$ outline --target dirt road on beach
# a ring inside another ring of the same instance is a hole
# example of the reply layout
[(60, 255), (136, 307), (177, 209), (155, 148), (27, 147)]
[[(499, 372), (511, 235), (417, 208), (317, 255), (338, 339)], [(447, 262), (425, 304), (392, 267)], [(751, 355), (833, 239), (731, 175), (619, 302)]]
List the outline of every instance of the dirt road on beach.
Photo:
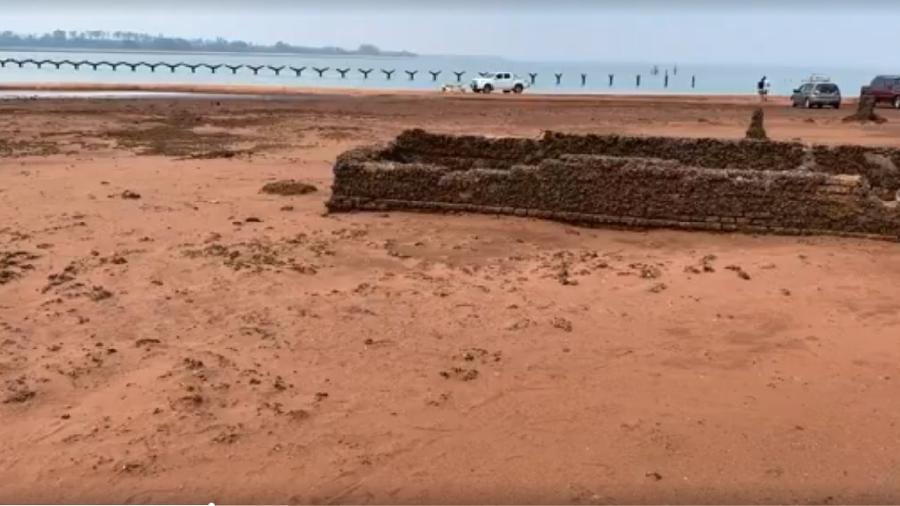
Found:
[[(0, 502), (207, 503), (706, 503), (883, 503), (900, 501), (900, 288), (900, 245), (878, 241), (591, 229), (515, 217), (378, 213), (325, 215), (334, 156), (353, 146), (389, 140), (405, 128), (491, 135), (539, 136), (542, 130), (741, 138), (756, 102), (749, 98), (455, 96), (391, 93), (354, 95), (323, 92), (290, 96), (147, 100), (0, 100), (0, 471)], [(765, 107), (770, 137), (830, 143), (900, 146), (900, 111), (878, 109), (889, 123), (863, 126), (839, 121), (850, 111), (796, 110), (774, 101)], [(259, 193), (264, 184), (289, 177), (317, 186), (319, 191), (294, 197)]]

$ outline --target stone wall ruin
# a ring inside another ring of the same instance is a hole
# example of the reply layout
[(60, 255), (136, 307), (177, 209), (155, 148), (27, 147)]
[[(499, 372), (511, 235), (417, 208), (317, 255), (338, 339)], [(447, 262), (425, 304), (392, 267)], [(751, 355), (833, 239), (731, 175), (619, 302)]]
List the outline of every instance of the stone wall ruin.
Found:
[(529, 216), (582, 224), (798, 234), (828, 234), (900, 239), (900, 210), (896, 207), (900, 180), (900, 149), (848, 146), (809, 146), (798, 143), (765, 141), (606, 136), (548, 133), (539, 139), (499, 138), (435, 135), (417, 129), (402, 133), (389, 145), (355, 149), (340, 155), (335, 165), (332, 195), (327, 205), (331, 212), (366, 210), (456, 211)]

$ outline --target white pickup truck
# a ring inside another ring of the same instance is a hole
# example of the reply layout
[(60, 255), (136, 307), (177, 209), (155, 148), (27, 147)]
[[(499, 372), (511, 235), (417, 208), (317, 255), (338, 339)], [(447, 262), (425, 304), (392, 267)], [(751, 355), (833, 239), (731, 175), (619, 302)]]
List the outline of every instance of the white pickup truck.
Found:
[(512, 92), (517, 93), (522, 93), (527, 86), (526, 82), (518, 76), (508, 72), (499, 72), (495, 73), (484, 74), (472, 80), (471, 85), (472, 92), (490, 93), (493, 91), (502, 91), (506, 93)]

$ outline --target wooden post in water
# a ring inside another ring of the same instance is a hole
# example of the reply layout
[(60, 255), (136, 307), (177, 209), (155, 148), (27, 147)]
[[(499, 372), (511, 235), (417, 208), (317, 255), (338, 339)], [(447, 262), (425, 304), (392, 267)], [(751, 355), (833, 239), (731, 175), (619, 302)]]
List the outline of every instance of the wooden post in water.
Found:
[(391, 78), (393, 74), (395, 71), (394, 69), (389, 70), (381, 69), (382, 73), (384, 73), (386, 77), (387, 80), (391, 80)]
[(581, 85), (582, 87), (586, 86), (587, 76), (587, 74), (583, 73), (581, 75)]
[(636, 76), (636, 87), (638, 87), (638, 89), (641, 85), (641, 76), (642, 75), (638, 74)]
[(538, 75), (538, 73), (529, 73), (530, 83), (532, 85), (534, 85), (536, 80), (536, 78)]
[(409, 80), (414, 82), (415, 76), (418, 72), (417, 70), (413, 71), (405, 70), (404, 72), (409, 76)]
[(556, 84), (558, 87), (561, 83), (561, 80), (563, 76), (563, 74), (561, 73), (556, 73), (555, 76), (556, 80)]
[(346, 74), (352, 69), (348, 68), (345, 68), (343, 69), (339, 68), (334, 69), (340, 74), (342, 80), (346, 78)]
[(434, 71), (428, 70), (429, 74), (432, 76), (433, 80), (433, 82), (436, 82), (441, 72), (440, 70), (436, 71)]
[(609, 81), (609, 87), (612, 87), (614, 84), (614, 80), (615, 76), (614, 74), (610, 74), (608, 75)]
[(367, 80), (369, 75), (373, 70), (374, 69), (370, 68), (368, 69), (357, 69), (363, 76), (365, 81), (366, 80)]
[(308, 67), (305, 66), (297, 68), (298, 67), (289, 67), (291, 70), (295, 72), (295, 76), (297, 77), (301, 77), (302, 76), (302, 72)]
[(313, 67), (313, 70), (318, 73), (318, 78), (322, 78), (324, 73), (328, 71), (331, 67), (327, 67), (321, 68)]
[(696, 76), (694, 75), (692, 75), (691, 84), (691, 88), (694, 89), (696, 85)]
[(457, 82), (461, 82), (462, 75), (463, 76), (466, 72), (464, 71), (453, 71), (453, 74), (455, 74)]

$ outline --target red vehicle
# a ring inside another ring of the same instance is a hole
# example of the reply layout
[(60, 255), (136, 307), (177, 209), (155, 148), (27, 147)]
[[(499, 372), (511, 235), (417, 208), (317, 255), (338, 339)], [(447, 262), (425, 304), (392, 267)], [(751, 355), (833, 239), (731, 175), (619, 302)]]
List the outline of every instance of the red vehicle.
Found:
[(896, 75), (881, 75), (874, 78), (869, 86), (863, 86), (861, 90), (861, 96), (874, 96), (876, 103), (890, 103), (895, 109), (900, 109), (900, 76)]

